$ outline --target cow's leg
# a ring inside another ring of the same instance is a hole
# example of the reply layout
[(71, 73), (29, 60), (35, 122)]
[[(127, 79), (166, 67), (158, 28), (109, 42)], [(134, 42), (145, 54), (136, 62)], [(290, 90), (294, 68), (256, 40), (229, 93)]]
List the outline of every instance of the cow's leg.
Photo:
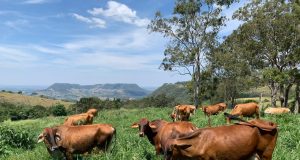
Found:
[(67, 151), (65, 154), (65, 155), (67, 159), (68, 160), (73, 160), (73, 156), (72, 153)]
[(230, 118), (228, 117), (224, 118), (226, 119), (226, 123), (229, 124), (230, 124)]
[(211, 123), (210, 114), (208, 114), (208, 126), (211, 127)]
[(256, 116), (256, 119), (259, 119), (259, 107), (256, 108), (256, 114), (255, 112)]
[(161, 154), (162, 152), (161, 146), (160, 145), (156, 145), (158, 146), (155, 146), (156, 154), (157, 155)]

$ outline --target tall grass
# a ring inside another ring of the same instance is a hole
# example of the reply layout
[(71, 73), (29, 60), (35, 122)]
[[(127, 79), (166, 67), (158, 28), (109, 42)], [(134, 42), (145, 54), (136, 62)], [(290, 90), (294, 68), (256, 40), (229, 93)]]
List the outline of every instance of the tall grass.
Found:
[[(77, 159), (98, 160), (158, 160), (162, 159), (162, 156), (157, 156), (153, 147), (146, 138), (140, 138), (136, 129), (130, 128), (131, 124), (144, 117), (148, 118), (149, 120), (160, 119), (170, 120), (169, 115), (173, 109), (170, 108), (147, 108), (143, 109), (137, 109), (103, 110), (99, 111), (98, 117), (94, 118), (94, 123), (109, 123), (116, 127), (117, 133), (117, 141), (111, 145), (115, 145), (113, 150), (108, 153), (93, 153), (89, 155), (79, 155)], [(300, 115), (286, 114), (288, 115), (270, 116), (263, 117), (261, 118), (273, 121), (279, 124), (279, 135), (273, 158), (275, 160), (300, 160)], [(7, 121), (3, 123), (12, 127), (17, 127), (22, 126), (22, 128), (31, 132), (37, 137), (42, 132), (43, 128), (61, 124), (64, 120), (64, 117), (56, 118), (49, 117), (35, 120), (27, 120), (16, 122)], [(35, 148), (28, 150), (20, 148), (16, 149), (6, 157), (1, 156), (0, 159), (11, 160), (46, 160), (51, 159), (44, 144), (40, 142)], [(191, 121), (200, 128), (207, 126), (207, 120), (201, 111), (197, 111), (195, 116), (193, 116)], [(225, 125), (225, 120), (223, 114), (212, 116), (212, 125), (216, 126)]]

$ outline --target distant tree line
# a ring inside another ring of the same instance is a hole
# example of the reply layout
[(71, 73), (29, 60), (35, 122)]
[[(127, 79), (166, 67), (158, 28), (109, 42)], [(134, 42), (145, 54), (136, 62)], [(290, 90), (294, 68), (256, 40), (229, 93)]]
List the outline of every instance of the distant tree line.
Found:
[(32, 106), (28, 105), (18, 105), (6, 102), (0, 102), (0, 122), (5, 121), (3, 120), (11, 119), (12, 121), (29, 119), (33, 119), (45, 117), (50, 115), (57, 116), (63, 116), (67, 115), (67, 111), (63, 104), (57, 104), (53, 106), (49, 107), (46, 108), (46, 107), (39, 105)]

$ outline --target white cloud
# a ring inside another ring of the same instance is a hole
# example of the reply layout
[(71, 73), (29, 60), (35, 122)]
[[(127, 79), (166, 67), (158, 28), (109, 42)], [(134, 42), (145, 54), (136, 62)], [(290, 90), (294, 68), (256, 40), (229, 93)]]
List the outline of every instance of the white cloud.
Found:
[(93, 8), (92, 10), (88, 10), (88, 12), (94, 16), (98, 16), (99, 15), (111, 18), (117, 21), (119, 21), (127, 23), (136, 25), (140, 27), (141, 27), (145, 26), (149, 24), (150, 20), (146, 18), (143, 19), (143, 18), (138, 17), (135, 10), (133, 10), (124, 4), (113, 1), (109, 1), (107, 4), (107, 9), (99, 8)]
[(47, 0), (27, 0), (23, 2), (26, 4), (39, 4), (46, 3), (49, 1)]
[(85, 17), (75, 13), (73, 13), (72, 16), (74, 16), (77, 20), (87, 23), (91, 25), (91, 27), (104, 28), (105, 28), (106, 22), (103, 20), (99, 18), (92, 17), (92, 18)]
[(25, 26), (28, 26), (29, 24), (28, 20), (22, 19), (17, 19), (19, 20), (9, 21), (4, 22), (4, 26), (5, 25), (13, 29), (18, 30), (23, 30), (21, 29)]
[(19, 48), (16, 46), (0, 46), (0, 61), (1, 67), (11, 67), (22, 66), (22, 67), (30, 65), (33, 62), (38, 60), (38, 57), (37, 57), (32, 54), (25, 51), (24, 52), (24, 48)]

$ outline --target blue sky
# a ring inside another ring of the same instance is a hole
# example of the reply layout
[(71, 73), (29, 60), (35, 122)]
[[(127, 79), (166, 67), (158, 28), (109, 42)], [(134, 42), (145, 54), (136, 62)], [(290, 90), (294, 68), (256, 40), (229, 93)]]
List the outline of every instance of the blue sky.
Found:
[[(0, 72), (1, 74), (0, 85), (50, 85), (57, 82), (84, 84), (117, 83), (135, 83), (141, 86), (159, 86), (165, 83), (173, 83), (179, 81), (189, 80), (190, 76), (183, 76), (179, 75), (174, 72), (166, 72), (158, 68), (163, 58), (163, 52), (167, 41), (159, 34), (150, 34), (146, 28), (150, 20), (154, 17), (154, 13), (159, 10), (165, 15), (171, 14), (174, 3), (174, 0), (126, 0), (118, 1), (96, 0), (0, 0)], [(227, 35), (241, 23), (237, 21), (230, 20), (220, 33), (222, 35)], [(230, 17), (234, 10), (243, 4), (239, 3), (234, 5), (222, 13)]]

